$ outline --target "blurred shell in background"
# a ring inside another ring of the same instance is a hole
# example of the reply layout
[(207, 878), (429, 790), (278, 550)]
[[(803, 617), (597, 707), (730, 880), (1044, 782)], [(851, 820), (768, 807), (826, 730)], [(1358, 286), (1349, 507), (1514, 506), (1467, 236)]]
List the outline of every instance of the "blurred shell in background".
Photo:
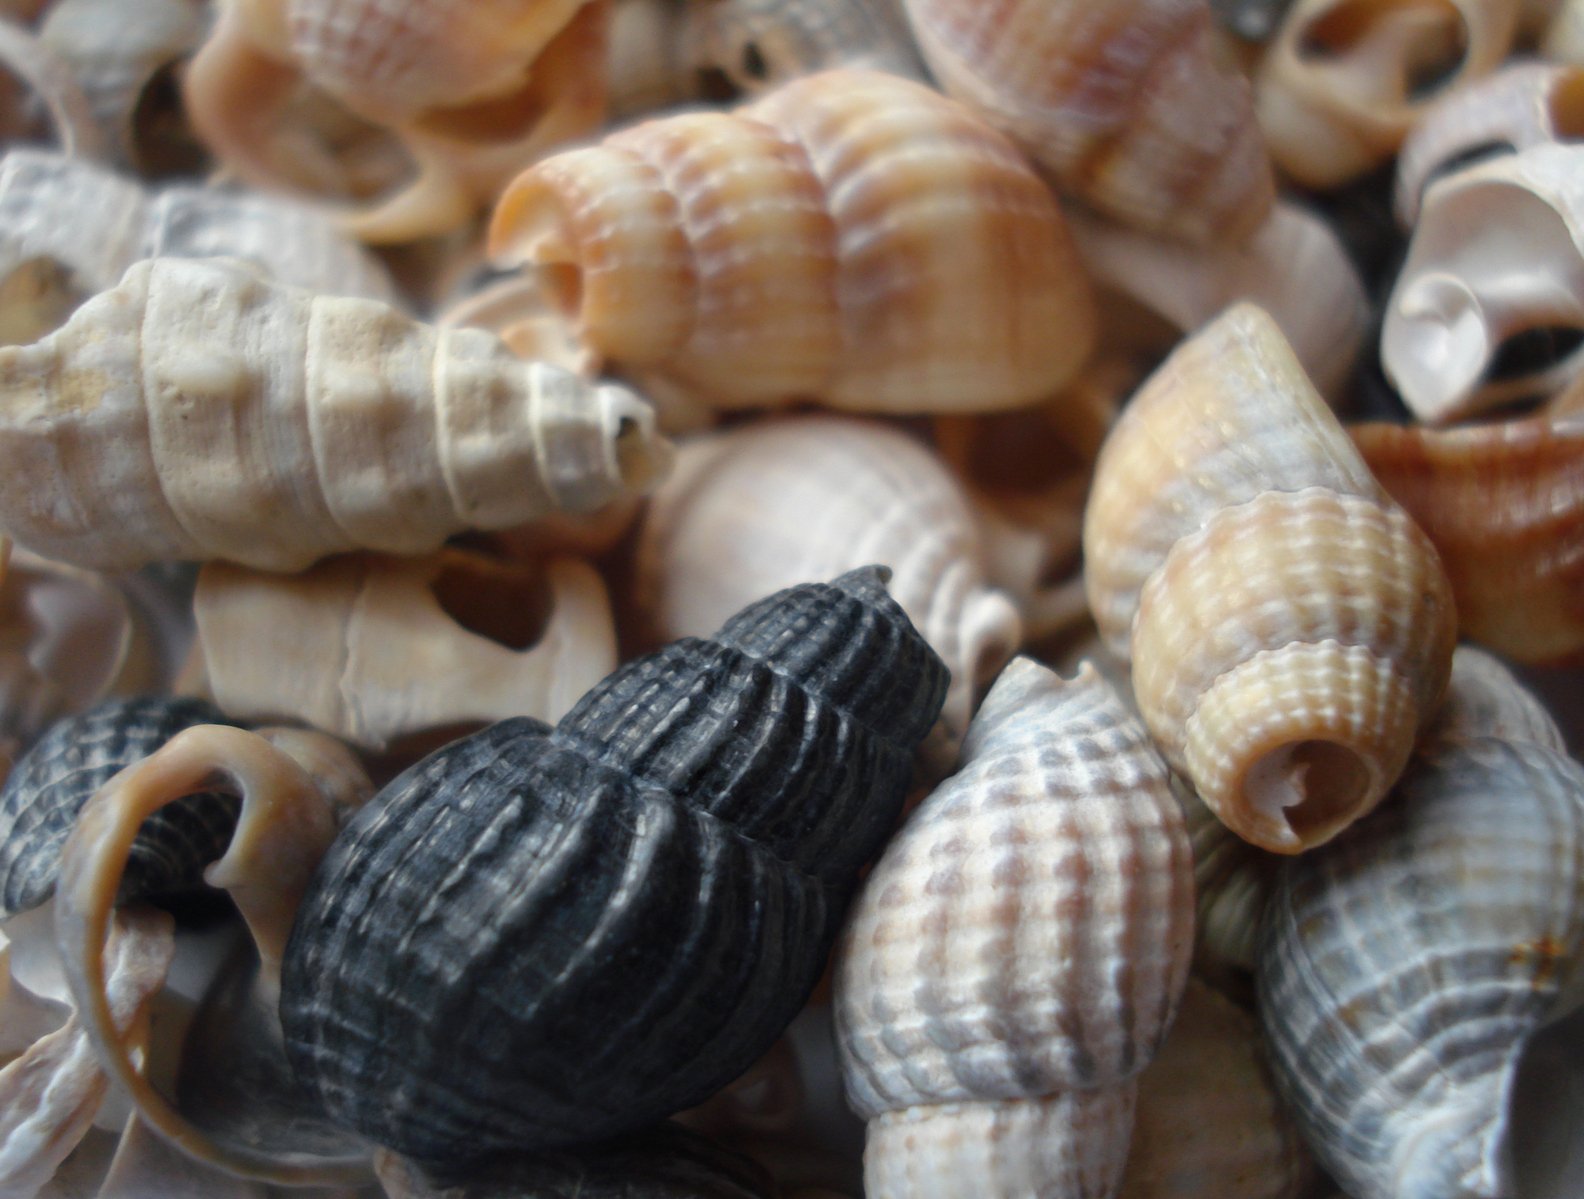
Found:
[(700, 89), (696, 74), (684, 58), (681, 33), (690, 13), (699, 6), (692, 0), (615, 0), (611, 13), (606, 73), (608, 81), (608, 124), (625, 123), (637, 117), (698, 98)]
[(801, 76), (837, 67), (867, 68), (922, 80), (924, 71), (898, 0), (686, 0), (681, 42), (684, 59), (695, 74), (715, 73), (740, 92), (754, 96)]
[(0, 139), (6, 143), (27, 142), (56, 146), (67, 155), (99, 158), (105, 153), (104, 136), (94, 118), (93, 111), (70, 65), (22, 26), (0, 18)]

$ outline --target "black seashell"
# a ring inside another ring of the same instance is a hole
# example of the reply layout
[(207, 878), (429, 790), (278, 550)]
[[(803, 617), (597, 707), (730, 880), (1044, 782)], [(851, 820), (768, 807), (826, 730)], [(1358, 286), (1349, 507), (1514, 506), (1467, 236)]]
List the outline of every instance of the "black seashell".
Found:
[(530, 719), (508, 720), (438, 751), (396, 779), (349, 823), (330, 850), (300, 908), (283, 966), (281, 1015), (293, 1067), (336, 1121), (443, 1174), (492, 1155), (618, 1136), (702, 1100), (754, 1063), (801, 1007), (825, 962), (858, 867), (874, 855), (899, 813), (917, 744), (937, 719), (948, 672), (884, 590), (880, 568), (866, 568), (829, 583), (795, 587), (743, 610), (712, 639), (688, 639), (624, 666), (601, 682), (554, 729)]
[[(137, 697), (106, 701), (87, 712), (57, 721), (18, 761), (0, 793), (0, 919), (39, 906), (53, 895), (62, 847), (83, 805), (112, 776), (155, 751), (180, 731), (197, 724), (237, 725), (211, 704), (195, 698)], [(119, 896), (122, 903), (201, 887), (201, 869), (224, 853), (236, 820), (239, 801), (235, 796), (201, 792), (165, 807), (144, 823), (132, 848)]]

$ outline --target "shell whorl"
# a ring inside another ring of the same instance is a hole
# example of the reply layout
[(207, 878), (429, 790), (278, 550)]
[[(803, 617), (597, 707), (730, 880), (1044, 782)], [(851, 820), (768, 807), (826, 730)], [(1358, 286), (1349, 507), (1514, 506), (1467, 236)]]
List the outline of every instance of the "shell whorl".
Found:
[[(613, 1135), (697, 1102), (749, 1066), (798, 1010), (820, 971), (855, 867), (872, 854), (896, 817), (909, 776), (913, 744), (933, 722), (945, 689), (945, 671), (868, 568), (827, 584), (800, 586), (745, 609), (712, 640), (683, 642), (621, 668), (592, 691), (554, 729), (523, 718), (504, 722), (435, 753), (394, 781), (353, 821), (332, 848), (300, 913), (285, 963), (281, 1012), (293, 1067), (336, 1120), (414, 1159), (442, 1167), (497, 1152)], [(457, 1044), (485, 1046), (477, 1056), (457, 1053)]]

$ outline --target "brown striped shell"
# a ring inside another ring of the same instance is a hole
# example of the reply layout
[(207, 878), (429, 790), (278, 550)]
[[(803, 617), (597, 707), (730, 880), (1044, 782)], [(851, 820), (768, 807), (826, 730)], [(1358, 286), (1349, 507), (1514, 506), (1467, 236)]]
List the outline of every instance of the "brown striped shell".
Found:
[(1420, 731), (1432, 718), (1448, 676), (1456, 629), (1450, 586), (1429, 540), (1382, 491), (1267, 315), (1239, 304), (1183, 344), (1134, 397), (1102, 449), (1085, 521), (1086, 583), (1098, 627), (1113, 649), (1131, 655), (1137, 703), (1166, 757), (1233, 830), (1262, 847), (1290, 854), (1325, 841), (1379, 802), (1400, 772)]
[(1006, 408), (1040, 399), (1078, 371), (1094, 340), (1095, 320), (1089, 293), (1055, 200), (1008, 142), (961, 106), (914, 82), (872, 71), (832, 71), (794, 81), (735, 113), (697, 112), (651, 121), (609, 136), (598, 146), (561, 153), (526, 170), (502, 195), (491, 226), (490, 251), (498, 265), (522, 264), (551, 283), (580, 340), (596, 355), (643, 378), (659, 378), (718, 408), (771, 406), (801, 397), (848, 409), (897, 413)]

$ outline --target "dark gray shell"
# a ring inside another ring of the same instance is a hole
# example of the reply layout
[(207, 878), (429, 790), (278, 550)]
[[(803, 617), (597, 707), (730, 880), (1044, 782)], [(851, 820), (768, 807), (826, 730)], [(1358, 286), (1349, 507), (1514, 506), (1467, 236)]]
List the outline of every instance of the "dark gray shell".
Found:
[(895, 821), (909, 780), (913, 748), (935, 722), (948, 674), (870, 569), (791, 589), (745, 609), (710, 640), (688, 639), (624, 666), (595, 687), (554, 729), (529, 719), (508, 720), (442, 749), (397, 778), (351, 821), (328, 853), (299, 912), (283, 967), (282, 1021), (293, 1066), (338, 1122), (442, 1172), (486, 1155), (618, 1136), (702, 1100), (753, 1064), (800, 1008), (822, 969), (857, 868), (874, 854)]
[[(195, 698), (137, 697), (107, 701), (87, 712), (58, 721), (18, 760), (0, 795), (0, 919), (36, 907), (53, 895), (61, 850), (83, 805), (109, 778), (158, 749), (179, 731), (198, 724), (237, 725), (211, 704)], [(130, 852), (120, 892), (121, 902), (191, 890), (201, 885), (201, 870), (225, 852), (239, 810), (236, 796), (200, 792), (165, 807), (144, 822)]]

